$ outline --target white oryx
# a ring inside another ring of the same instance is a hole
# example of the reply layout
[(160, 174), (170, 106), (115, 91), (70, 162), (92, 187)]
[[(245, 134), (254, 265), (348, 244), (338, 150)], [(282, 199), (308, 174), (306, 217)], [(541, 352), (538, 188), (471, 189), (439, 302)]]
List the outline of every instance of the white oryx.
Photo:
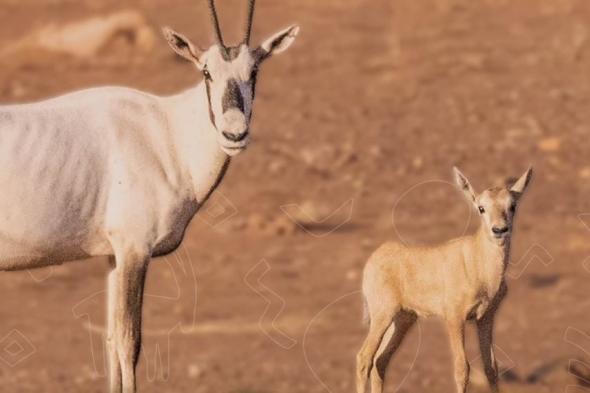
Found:
[(254, 50), (249, 47), (255, 0), (250, 0), (245, 38), (238, 46), (230, 47), (224, 44), (213, 0), (208, 1), (218, 43), (202, 53), (184, 36), (166, 28), (164, 34), (172, 48), (202, 71), (205, 80), (195, 87), (172, 97), (158, 97), (128, 88), (110, 87), (85, 90), (40, 103), (0, 107), (0, 270), (20, 270), (52, 265), (97, 256), (110, 256), (112, 269), (108, 277), (108, 339), (110, 391), (130, 393), (136, 391), (135, 370), (141, 344), (141, 323), (143, 288), (149, 261), (152, 257), (170, 253), (179, 246), (189, 222), (220, 182), (233, 156), (244, 150), (247, 144), (258, 68), (264, 60), (287, 49), (293, 42), (299, 30), (296, 25), (275, 34)]

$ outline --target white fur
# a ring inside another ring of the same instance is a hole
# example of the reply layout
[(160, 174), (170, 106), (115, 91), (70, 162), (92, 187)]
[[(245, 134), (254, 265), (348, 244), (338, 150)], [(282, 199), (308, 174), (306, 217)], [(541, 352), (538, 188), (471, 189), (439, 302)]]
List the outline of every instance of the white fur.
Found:
[(124, 88), (109, 87), (82, 91), (41, 103), (0, 108), (0, 184), (5, 191), (0, 196), (0, 268), (5, 269), (24, 269), (87, 257), (114, 254), (110, 238), (119, 231), (127, 237), (132, 236), (143, 246), (157, 248), (158, 243), (177, 229), (174, 215), (179, 214), (179, 208), (188, 202), (198, 205), (210, 191), (227, 157), (217, 144), (217, 133), (208, 120), (203, 85), (177, 96), (162, 98)]
[[(223, 138), (221, 131), (238, 132), (238, 128), (249, 126), (252, 103), (249, 80), (253, 62), (252, 52), (245, 46), (237, 59), (229, 63), (222, 60), (215, 45), (201, 58), (213, 76), (211, 104), (219, 122), (217, 129), (211, 122), (205, 82), (173, 97), (158, 97), (128, 88), (109, 87), (86, 90), (39, 103), (0, 107), (0, 270), (22, 270), (97, 256), (109, 256), (113, 267), (108, 279), (108, 343), (111, 392), (135, 392), (135, 368), (140, 350), (142, 297), (146, 271), (151, 257), (171, 252), (180, 244), (188, 223), (216, 186), (231, 155), (239, 153), (248, 141), (235, 143)], [(222, 88), (229, 77), (239, 78), (245, 101), (245, 113), (221, 110)], [(195, 52), (187, 46), (174, 49), (185, 57)]]
[[(235, 155), (247, 146), (249, 138), (239, 142), (232, 142), (223, 137), (223, 132), (236, 135), (248, 131), (249, 123), (252, 113), (253, 97), (252, 72), (258, 68), (264, 60), (276, 54), (284, 52), (291, 46), (300, 30), (298, 26), (292, 26), (271, 36), (257, 49), (253, 51), (245, 44), (239, 45), (239, 54), (231, 61), (226, 61), (222, 55), (220, 45), (215, 45), (201, 53), (189, 39), (167, 27), (162, 30), (173, 50), (196, 66), (199, 70), (208, 72), (211, 77), (210, 90), (212, 108), (215, 118), (215, 125), (219, 132), (219, 142), (222, 149), (229, 155)], [(227, 84), (230, 79), (237, 81), (244, 101), (244, 111), (231, 110), (224, 113), (222, 103)]]

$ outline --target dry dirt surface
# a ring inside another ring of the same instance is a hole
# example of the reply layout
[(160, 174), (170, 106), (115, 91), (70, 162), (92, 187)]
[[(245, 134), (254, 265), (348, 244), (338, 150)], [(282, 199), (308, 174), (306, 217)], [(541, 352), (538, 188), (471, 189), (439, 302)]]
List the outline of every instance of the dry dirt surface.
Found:
[[(477, 218), (450, 182), (452, 165), (458, 165), (479, 190), (521, 174), (531, 162), (537, 174), (517, 218), (508, 296), (497, 317), (496, 342), (504, 392), (584, 392), (590, 384), (590, 332), (588, 283), (590, 279), (590, 110), (590, 2), (583, 0), (394, 0), (258, 0), (254, 37), (255, 42), (295, 21), (301, 25), (301, 34), (291, 51), (268, 62), (261, 72), (253, 126), (255, 139), (248, 151), (234, 160), (220, 190), (191, 225), (182, 248), (171, 256), (153, 261), (148, 277), (143, 354), (138, 373), (140, 392), (298, 393), (353, 392), (354, 357), (365, 335), (359, 292), (361, 268), (372, 250), (387, 238), (414, 243), (433, 243), (473, 231)], [(176, 59), (159, 34), (159, 26), (170, 25), (202, 45), (211, 44), (211, 31), (203, 0), (53, 1), (5, 0), (0, 1), (0, 102), (28, 102), (87, 87), (110, 84), (131, 86), (160, 94), (171, 94), (199, 82), (200, 76), (190, 65)], [(106, 392), (103, 344), (105, 261), (97, 259), (36, 271), (0, 274), (0, 392)], [(389, 370), (387, 392), (452, 392), (451, 354), (441, 322), (426, 319), (411, 332)], [(144, 17), (105, 36), (89, 58), (30, 44), (35, 32), (129, 9)], [(245, 11), (245, 0), (219, 0), (226, 36), (237, 39)], [(473, 367), (473, 391), (484, 391), (473, 329), (466, 336)], [(154, 31), (155, 41), (144, 45), (136, 31)]]

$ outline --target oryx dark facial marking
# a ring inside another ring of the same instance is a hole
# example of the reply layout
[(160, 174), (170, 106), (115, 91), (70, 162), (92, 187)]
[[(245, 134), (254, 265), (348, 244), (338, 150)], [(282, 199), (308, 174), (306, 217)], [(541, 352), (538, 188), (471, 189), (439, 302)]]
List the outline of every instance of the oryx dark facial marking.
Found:
[(222, 105), (223, 111), (224, 113), (233, 108), (235, 108), (243, 112), (244, 110), (244, 99), (238, 83), (234, 78), (228, 80), (225, 92), (223, 96)]
[[(246, 122), (249, 122), (245, 115), (244, 98), (241, 90), (240, 85), (235, 78), (228, 79), (222, 101), (222, 110), (224, 114), (231, 111), (238, 112), (242, 115), (238, 118)], [(230, 131), (222, 130), (222, 135), (228, 140), (232, 142), (242, 142), (248, 135), (249, 131), (248, 130), (249, 126), (247, 123), (244, 128), (236, 131), (235, 126), (229, 126), (234, 130)], [(234, 120), (238, 115), (234, 114), (233, 116)]]
[(216, 133), (221, 150), (232, 156), (245, 149), (248, 143), (259, 66), (273, 55), (285, 51), (293, 42), (299, 31), (298, 26), (293, 26), (273, 35), (256, 48), (249, 48), (254, 12), (255, 0), (248, 0), (247, 22), (243, 39), (238, 45), (230, 46), (225, 44), (217, 14), (214, 0), (208, 0), (209, 9), (217, 43), (205, 51), (197, 49), (186, 37), (169, 29), (164, 29), (164, 33), (172, 48), (181, 56), (194, 63), (203, 74), (208, 107), (208, 115), (212, 128)]
[(211, 88), (209, 80), (205, 80), (206, 89), (208, 104), (208, 110), (210, 119), (213, 125), (216, 127), (215, 115), (212, 109), (211, 98)]
[(256, 89), (258, 74), (258, 66), (255, 66), (252, 71), (251, 76), (251, 85), (252, 97), (252, 101), (254, 101), (256, 94)]
[(234, 60), (239, 56), (240, 52), (240, 48), (239, 46), (237, 47), (231, 47), (227, 48), (226, 47), (224, 51), (222, 51), (222, 56), (224, 60), (230, 62)]

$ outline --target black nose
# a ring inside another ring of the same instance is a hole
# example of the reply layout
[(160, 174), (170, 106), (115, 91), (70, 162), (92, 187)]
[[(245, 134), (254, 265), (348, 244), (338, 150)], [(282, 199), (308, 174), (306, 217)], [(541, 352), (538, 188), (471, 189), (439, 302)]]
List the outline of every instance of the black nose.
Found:
[(492, 230), (494, 234), (502, 234), (507, 232), (508, 231), (508, 227), (504, 227), (500, 228), (496, 227), (493, 227)]
[(243, 140), (247, 137), (249, 132), (248, 131), (242, 132), (244, 133), (237, 134), (226, 132), (225, 131), (221, 134), (227, 139), (234, 142), (239, 142)]

